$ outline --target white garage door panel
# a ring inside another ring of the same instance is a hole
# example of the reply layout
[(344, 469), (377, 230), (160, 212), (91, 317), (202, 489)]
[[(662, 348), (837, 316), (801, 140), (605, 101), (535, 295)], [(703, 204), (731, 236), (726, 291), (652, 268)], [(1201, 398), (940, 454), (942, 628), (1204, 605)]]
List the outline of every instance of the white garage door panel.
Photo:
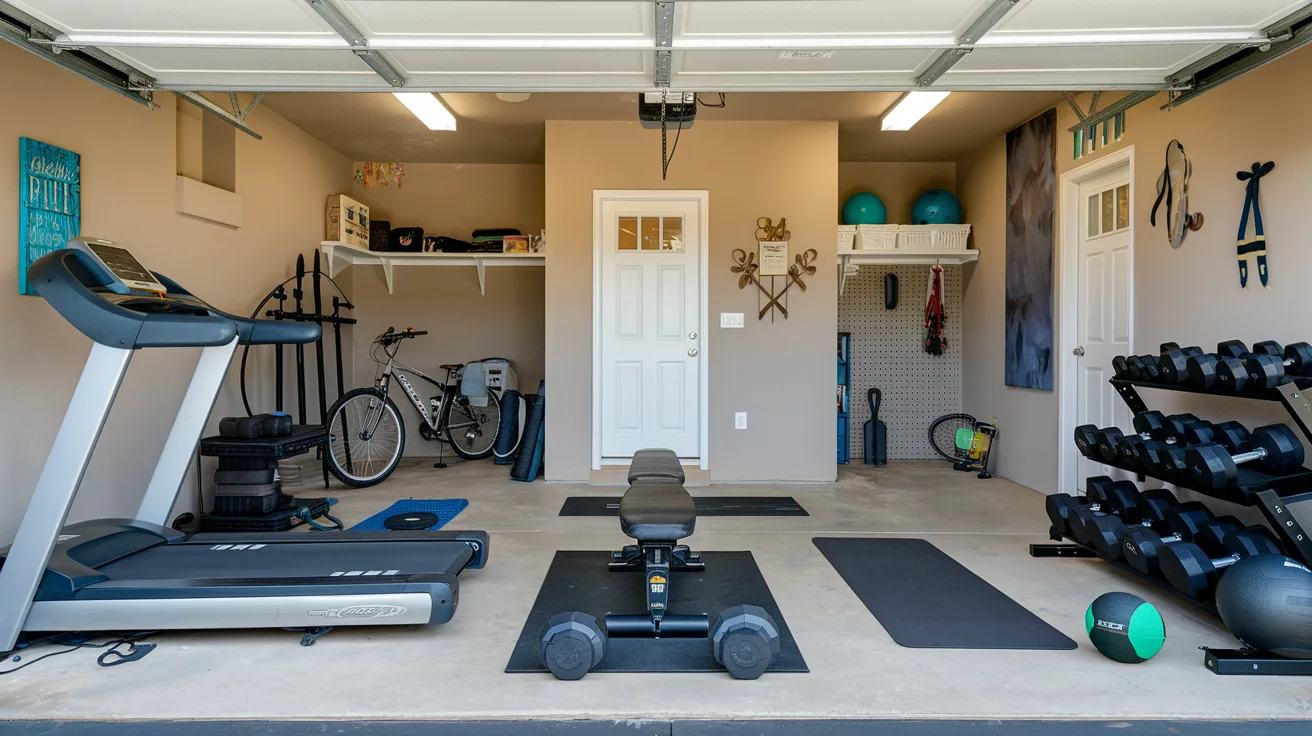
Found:
[(983, 71), (953, 70), (942, 76), (935, 86), (957, 90), (1059, 89), (1063, 87), (1078, 89), (1160, 88), (1163, 77), (1161, 70), (1018, 70), (1003, 71), (987, 70)]
[(638, 51), (558, 51), (448, 50), (396, 50), (389, 53), (405, 72), (420, 74), (425, 73), (573, 73), (586, 74), (601, 70), (611, 73), (642, 73), (648, 54)]
[(287, 0), (117, 0), (9, 0), (12, 5), (53, 25), (74, 31), (91, 32), (118, 31), (157, 31), (300, 33), (327, 32), (328, 37), (335, 36), (306, 3)]
[(643, 35), (653, 24), (653, 9), (649, 2), (543, 2), (539, 0), (508, 2), (468, 1), (419, 2), (412, 0), (351, 0), (345, 4), (364, 23), (365, 30), (377, 34), (509, 35), (518, 34), (584, 35), (591, 34), (608, 34)]
[(1098, 70), (1114, 69), (1135, 70), (1154, 70), (1159, 81), (1168, 72), (1178, 68), (1193, 58), (1203, 55), (1215, 47), (1208, 45), (1181, 45), (1134, 45), (1092, 46), (996, 48), (979, 48), (964, 57), (953, 69), (963, 71), (1008, 70)]
[(890, 49), (837, 50), (831, 58), (782, 59), (780, 50), (694, 50), (674, 52), (673, 68), (680, 73), (723, 73), (747, 70), (779, 74), (812, 74), (830, 72), (913, 72), (935, 52), (929, 49)]
[(184, 71), (303, 72), (373, 72), (359, 58), (349, 51), (224, 48), (163, 48), (132, 47), (109, 49), (121, 58), (135, 60), (139, 66), (154, 72)]
[(1087, 29), (1147, 31), (1185, 29), (1257, 29), (1293, 12), (1307, 3), (1288, 0), (1229, 0), (1221, 1), (1179, 0), (1053, 0), (1032, 0), (1021, 6), (995, 27), (994, 31), (1076, 31)]
[(978, 0), (919, 0), (899, 2), (855, 2), (851, 0), (793, 0), (773, 2), (694, 2), (681, 5), (676, 16), (676, 38), (683, 36), (755, 34), (770, 35), (837, 34), (861, 33), (883, 35), (906, 33), (952, 34), (973, 9), (989, 3)]

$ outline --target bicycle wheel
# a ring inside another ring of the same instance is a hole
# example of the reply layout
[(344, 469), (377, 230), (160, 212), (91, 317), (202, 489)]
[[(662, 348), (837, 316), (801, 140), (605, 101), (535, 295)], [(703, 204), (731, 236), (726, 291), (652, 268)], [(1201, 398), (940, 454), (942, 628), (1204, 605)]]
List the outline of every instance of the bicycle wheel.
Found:
[(347, 485), (358, 488), (373, 486), (389, 477), (399, 462), (405, 443), (405, 427), (395, 403), (376, 388), (358, 388), (344, 394), (330, 409), (328, 415), (329, 438), (328, 467), (333, 476)]
[(487, 406), (474, 406), (464, 395), (457, 395), (447, 402), (441, 422), (441, 431), (458, 456), (467, 460), (477, 460), (491, 456), (499, 432), (501, 417), (501, 400), (495, 393), (488, 392)]
[(955, 413), (939, 417), (929, 426), (929, 441), (936, 453), (944, 459), (950, 462), (958, 462), (964, 459), (967, 451), (959, 447), (957, 441), (958, 430), (965, 429), (973, 431), (977, 421), (973, 416), (963, 413)]

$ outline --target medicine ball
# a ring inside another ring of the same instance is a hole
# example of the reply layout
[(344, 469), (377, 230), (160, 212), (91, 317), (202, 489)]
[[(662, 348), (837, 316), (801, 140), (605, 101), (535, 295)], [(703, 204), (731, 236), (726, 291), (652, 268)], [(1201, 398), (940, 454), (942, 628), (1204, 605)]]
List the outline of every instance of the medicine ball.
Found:
[(918, 225), (937, 224), (960, 224), (962, 217), (962, 209), (959, 201), (956, 196), (949, 192), (939, 189), (931, 189), (923, 194), (912, 207), (912, 224)]
[(886, 206), (880, 198), (869, 192), (859, 192), (848, 199), (842, 209), (842, 222), (846, 225), (882, 225), (887, 223), (887, 215)]
[(1123, 592), (1109, 592), (1096, 598), (1086, 612), (1086, 630), (1092, 643), (1098, 651), (1109, 658), (1122, 663), (1139, 663), (1151, 658), (1161, 650), (1165, 640), (1165, 629), (1163, 620), (1155, 608), (1138, 596)]
[(1215, 598), (1218, 611), (1229, 632), (1246, 645), (1285, 657), (1300, 659), (1312, 659), (1312, 571), (1294, 560), (1280, 555), (1259, 555), (1240, 560), (1224, 572), (1217, 586)]

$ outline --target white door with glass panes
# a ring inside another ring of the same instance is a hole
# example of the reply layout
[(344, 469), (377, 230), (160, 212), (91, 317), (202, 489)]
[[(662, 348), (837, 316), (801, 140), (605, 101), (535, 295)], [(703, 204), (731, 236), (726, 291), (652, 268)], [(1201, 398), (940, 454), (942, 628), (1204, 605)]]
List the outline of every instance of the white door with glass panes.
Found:
[[(1132, 268), (1130, 226), (1132, 221), (1130, 169), (1127, 163), (1079, 184), (1081, 208), (1078, 249), (1078, 278), (1077, 377), (1077, 425), (1091, 424), (1100, 427), (1119, 426), (1129, 434), (1132, 416), (1108, 380), (1113, 376), (1112, 361), (1115, 356), (1130, 354)], [(1077, 481), (1081, 490), (1087, 477), (1104, 474), (1101, 463), (1078, 456)]]
[(701, 355), (703, 336), (699, 334), (701, 322), (700, 226), (701, 204), (695, 200), (600, 200), (599, 342), (600, 352), (600, 451), (602, 458), (629, 458), (639, 449), (654, 447), (669, 448), (685, 459), (700, 457)]

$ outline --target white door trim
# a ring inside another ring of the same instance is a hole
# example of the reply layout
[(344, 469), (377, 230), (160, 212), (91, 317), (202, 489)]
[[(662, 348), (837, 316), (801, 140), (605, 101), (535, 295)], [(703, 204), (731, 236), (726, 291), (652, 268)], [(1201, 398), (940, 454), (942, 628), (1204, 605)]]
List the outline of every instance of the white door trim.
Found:
[(1061, 230), (1056, 262), (1058, 277), (1057, 309), (1058, 321), (1057, 349), (1058, 353), (1059, 430), (1058, 479), (1060, 487), (1053, 492), (1075, 493), (1081, 488), (1078, 484), (1076, 452), (1072, 438), (1077, 414), (1077, 384), (1078, 364), (1072, 351), (1078, 346), (1079, 236), (1081, 205), (1078, 184), (1128, 163), (1128, 173), (1131, 186), (1129, 242), (1128, 338), (1132, 351), (1134, 342), (1134, 251), (1136, 179), (1134, 145), (1124, 148), (1061, 174), (1059, 185), (1059, 200), (1061, 211)]
[(699, 417), (700, 469), (709, 471), (709, 375), (710, 341), (708, 308), (709, 268), (709, 190), (593, 190), (593, 300), (592, 343), (592, 470), (602, 469), (601, 366), (601, 269), (604, 226), (601, 204), (606, 201), (692, 201), (698, 203), (700, 248), (699, 271), (700, 332), (701, 338)]

